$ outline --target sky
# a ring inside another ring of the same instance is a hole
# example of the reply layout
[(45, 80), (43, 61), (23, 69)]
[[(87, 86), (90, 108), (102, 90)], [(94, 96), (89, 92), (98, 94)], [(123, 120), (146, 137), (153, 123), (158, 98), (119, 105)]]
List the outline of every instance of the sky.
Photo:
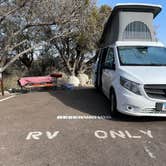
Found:
[(162, 5), (162, 12), (156, 17), (154, 21), (154, 25), (156, 30), (158, 39), (166, 45), (166, 0), (148, 0), (145, 2), (145, 0), (98, 0), (97, 5), (100, 6), (104, 4), (111, 5), (109, 6), (114, 7), (117, 3), (146, 3)]

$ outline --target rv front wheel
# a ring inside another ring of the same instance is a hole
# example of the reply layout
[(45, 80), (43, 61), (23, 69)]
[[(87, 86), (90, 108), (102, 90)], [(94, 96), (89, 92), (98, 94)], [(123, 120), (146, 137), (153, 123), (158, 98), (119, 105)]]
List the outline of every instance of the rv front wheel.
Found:
[(112, 89), (110, 92), (110, 113), (112, 117), (117, 117), (119, 113), (117, 110), (117, 104), (115, 91)]

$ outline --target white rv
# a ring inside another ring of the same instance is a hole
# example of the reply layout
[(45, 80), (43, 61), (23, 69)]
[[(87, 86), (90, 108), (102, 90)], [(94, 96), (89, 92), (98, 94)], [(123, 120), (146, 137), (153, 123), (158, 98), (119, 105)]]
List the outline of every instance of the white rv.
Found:
[(94, 82), (96, 88), (101, 90), (106, 95), (110, 101), (110, 112), (112, 116), (116, 116), (118, 112), (129, 115), (138, 116), (151, 116), (166, 117), (166, 47), (156, 39), (153, 23), (153, 19), (161, 12), (161, 6), (148, 4), (118, 4), (113, 10), (104, 30), (100, 43), (100, 48), (98, 52), (98, 59), (96, 64)]

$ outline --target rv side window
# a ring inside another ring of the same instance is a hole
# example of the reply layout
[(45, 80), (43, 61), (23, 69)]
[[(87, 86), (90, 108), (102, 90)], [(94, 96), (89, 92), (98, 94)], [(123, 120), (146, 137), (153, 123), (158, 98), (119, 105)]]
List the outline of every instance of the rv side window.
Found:
[(111, 48), (109, 48), (107, 52), (106, 58), (105, 59), (104, 66), (107, 68), (113, 69), (115, 63), (114, 62), (114, 50)]

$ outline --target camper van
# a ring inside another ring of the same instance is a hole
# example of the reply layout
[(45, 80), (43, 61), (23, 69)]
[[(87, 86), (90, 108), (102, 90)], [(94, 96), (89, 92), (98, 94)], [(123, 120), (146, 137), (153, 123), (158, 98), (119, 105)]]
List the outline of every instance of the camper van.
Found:
[(97, 52), (98, 59), (94, 70), (94, 81), (95, 87), (103, 92), (110, 101), (110, 112), (112, 116), (117, 116), (119, 112), (125, 114), (135, 116), (149, 116), (166, 117), (166, 49), (164, 45), (156, 39), (155, 30), (153, 25), (153, 21), (160, 12), (162, 8), (160, 5), (142, 4), (117, 4), (114, 8), (109, 19), (105, 26), (100, 42), (100, 47)]

